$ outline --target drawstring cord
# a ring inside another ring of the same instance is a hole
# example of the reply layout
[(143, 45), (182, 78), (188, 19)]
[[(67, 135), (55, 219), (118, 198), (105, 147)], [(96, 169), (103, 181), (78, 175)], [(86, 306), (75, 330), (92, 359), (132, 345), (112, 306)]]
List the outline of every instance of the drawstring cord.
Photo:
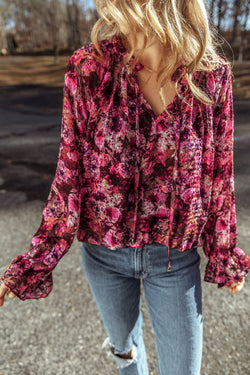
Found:
[[(174, 215), (174, 206), (176, 190), (176, 183), (178, 172), (177, 168), (178, 166), (178, 153), (180, 142), (180, 134), (181, 120), (182, 116), (181, 115), (179, 121), (176, 122), (177, 125), (175, 129), (175, 149), (174, 158), (173, 179), (173, 190), (171, 191), (170, 206), (170, 215), (169, 224), (168, 239), (167, 243), (168, 249), (168, 271), (171, 271), (170, 252), (170, 248), (169, 244), (170, 240), (170, 237), (172, 230)], [(182, 113), (181, 111), (181, 107), (180, 105), (179, 111), (180, 115)]]
[[(138, 198), (139, 200), (138, 192), (140, 173), (140, 164), (138, 161), (139, 156), (140, 158), (139, 145), (140, 141), (139, 136), (139, 109), (137, 104), (136, 106), (136, 112), (135, 127), (136, 147), (137, 154), (136, 157), (135, 176), (135, 186), (134, 184), (135, 190), (135, 211), (133, 229), (133, 241), (135, 236), (136, 222), (136, 217), (138, 209)], [(139, 95), (139, 91), (137, 85), (136, 87), (136, 93), (137, 103), (140, 101), (138, 99)], [(141, 103), (138, 104), (141, 105)]]
[(175, 191), (173, 191), (171, 192), (170, 207), (170, 213), (169, 228), (167, 241), (168, 253), (168, 271), (171, 271), (170, 251), (170, 236), (172, 231), (173, 217), (174, 211), (173, 196), (175, 196)]
[[(138, 192), (140, 173), (140, 166), (139, 168), (140, 163), (138, 163), (139, 153), (138, 148), (139, 150), (139, 112), (138, 103), (140, 104), (138, 98), (139, 100), (139, 90), (135, 84), (136, 93), (136, 97), (137, 101), (135, 119), (135, 133), (136, 143), (135, 172), (134, 188), (135, 192), (135, 208), (133, 224), (132, 238), (131, 240), (133, 244), (135, 241), (136, 220), (136, 217), (138, 209), (138, 198), (139, 200)], [(130, 69), (130, 74), (133, 74), (133, 71), (132, 71), (130, 66), (128, 66), (129, 71)], [(132, 58), (130, 62), (131, 64), (132, 62)]]
[[(175, 136), (175, 152), (174, 157), (173, 178), (173, 189), (171, 193), (170, 206), (170, 213), (169, 228), (167, 241), (168, 253), (168, 271), (171, 271), (170, 250), (170, 238), (172, 230), (174, 213), (174, 206), (176, 190), (176, 183), (178, 172), (178, 153), (180, 141), (180, 135), (181, 117), (180, 120), (176, 123), (177, 125), (175, 131), (176, 131)], [(181, 114), (181, 109), (180, 112)]]
[[(175, 137), (175, 152), (174, 156), (173, 179), (173, 189), (171, 193), (170, 206), (170, 213), (169, 228), (167, 241), (168, 255), (168, 266), (166, 270), (171, 271), (170, 248), (170, 236), (172, 231), (174, 212), (174, 205), (176, 189), (177, 170), (178, 164), (178, 154), (180, 139), (180, 129), (181, 119), (177, 123)], [(133, 231), (133, 243), (134, 241), (135, 230), (136, 220), (136, 215), (138, 207), (138, 190), (137, 192), (138, 186), (138, 177), (139, 171), (136, 170), (135, 187), (136, 203), (134, 220)], [(137, 149), (139, 146), (138, 142), (139, 122), (139, 110), (137, 105), (136, 107), (136, 141)], [(136, 91), (137, 103), (142, 104), (139, 101), (139, 88), (136, 84)]]

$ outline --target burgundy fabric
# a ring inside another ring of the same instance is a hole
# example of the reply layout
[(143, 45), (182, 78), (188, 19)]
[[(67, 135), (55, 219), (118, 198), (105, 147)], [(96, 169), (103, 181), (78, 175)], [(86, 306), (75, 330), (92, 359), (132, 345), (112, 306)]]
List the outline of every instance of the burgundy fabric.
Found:
[[(178, 88), (179, 93), (162, 113), (156, 116), (139, 88), (137, 72), (144, 67), (139, 63), (132, 70), (130, 64), (124, 65), (123, 58), (128, 54), (120, 38), (116, 37), (99, 43), (105, 58), (98, 61), (92, 42), (74, 52), (69, 61), (65, 77), (61, 139), (57, 169), (43, 213), (41, 224), (31, 242), (30, 250), (16, 258), (0, 279), (21, 299), (46, 297), (52, 289), (52, 271), (62, 256), (67, 253), (76, 234), (79, 241), (105, 245), (114, 251), (122, 247), (139, 247), (154, 242), (165, 244), (180, 251), (187, 251), (200, 245), (209, 259), (205, 274), (205, 280), (222, 286), (241, 281), (247, 274), (250, 267), (250, 258), (236, 244), (237, 237), (233, 161), (233, 140), (234, 124), (231, 71), (224, 59), (216, 70), (195, 72), (194, 81), (216, 104), (205, 105), (192, 95), (185, 78), (181, 78)], [(183, 71), (185, 65), (181, 64), (172, 77), (173, 82)], [(129, 71), (129, 80), (125, 75)]]

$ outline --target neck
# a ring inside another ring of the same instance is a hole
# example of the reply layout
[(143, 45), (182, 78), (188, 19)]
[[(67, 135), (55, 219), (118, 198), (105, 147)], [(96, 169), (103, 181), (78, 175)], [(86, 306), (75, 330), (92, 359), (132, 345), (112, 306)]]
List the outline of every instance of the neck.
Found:
[[(146, 69), (153, 72), (156, 72), (160, 70), (162, 66), (161, 62), (161, 58), (162, 54), (167, 60), (167, 54), (168, 56), (169, 49), (161, 44), (159, 40), (155, 39), (153, 39), (144, 50), (142, 55), (140, 58), (140, 62), (145, 68)], [(143, 48), (143, 40), (144, 42), (143, 34), (142, 32), (138, 32), (136, 36), (136, 49), (140, 49)], [(130, 43), (132, 43), (132, 39), (128, 34), (127, 36)]]

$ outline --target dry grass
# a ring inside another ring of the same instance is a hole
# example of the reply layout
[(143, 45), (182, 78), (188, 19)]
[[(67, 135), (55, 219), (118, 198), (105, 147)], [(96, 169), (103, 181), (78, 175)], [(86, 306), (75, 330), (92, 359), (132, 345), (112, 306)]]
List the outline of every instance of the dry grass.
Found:
[[(62, 87), (63, 85), (64, 76), (69, 56), (60, 56), (56, 63), (53, 56), (37, 56), (33, 57), (13, 56), (8, 56), (6, 57), (0, 57), (0, 86), (8, 86), (24, 84), (31, 84), (52, 87)], [(234, 98), (250, 98), (250, 60), (249, 62), (239, 63), (235, 62), (233, 68), (235, 80), (233, 82)]]
[(30, 84), (46, 86), (51, 87), (61, 87), (63, 84), (64, 76), (69, 56), (60, 56), (56, 62), (53, 56), (37, 56), (33, 57), (25, 56), (8, 56), (6, 57), (0, 57), (0, 86), (8, 86), (24, 84)]
[(250, 61), (246, 62), (240, 63), (235, 62), (233, 68), (234, 77), (233, 84), (233, 89), (234, 97), (239, 98), (250, 98)]

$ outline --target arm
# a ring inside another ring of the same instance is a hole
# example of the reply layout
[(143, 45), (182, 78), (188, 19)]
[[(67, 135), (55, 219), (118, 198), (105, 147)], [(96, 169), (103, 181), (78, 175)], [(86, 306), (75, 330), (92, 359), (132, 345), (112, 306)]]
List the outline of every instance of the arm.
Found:
[(219, 83), (221, 89), (219, 95), (214, 112), (214, 145), (215, 149), (214, 162), (213, 185), (210, 205), (207, 222), (202, 233), (202, 245), (205, 253), (209, 260), (206, 269), (204, 281), (210, 282), (218, 284), (218, 287), (227, 286), (242, 281), (247, 274), (250, 267), (250, 258), (238, 247), (236, 247), (237, 238), (235, 196), (234, 181), (233, 158), (233, 146), (234, 124), (232, 85), (231, 70), (229, 66), (225, 66), (224, 70)]
[[(79, 130), (77, 127), (77, 98), (79, 103), (78, 91), (79, 89), (78, 78), (71, 59), (69, 62), (65, 77), (62, 121), (60, 146), (57, 167), (54, 180), (51, 186), (47, 202), (44, 208), (42, 216), (42, 221), (39, 228), (32, 239), (29, 251), (16, 257), (4, 274), (0, 279), (12, 292), (22, 300), (29, 299), (34, 299), (46, 297), (51, 291), (53, 286), (52, 277), (52, 271), (55, 267), (63, 255), (69, 250), (78, 229), (80, 210), (80, 198), (81, 162), (80, 153), (78, 149), (78, 134)], [(80, 104), (83, 111), (83, 99)]]

